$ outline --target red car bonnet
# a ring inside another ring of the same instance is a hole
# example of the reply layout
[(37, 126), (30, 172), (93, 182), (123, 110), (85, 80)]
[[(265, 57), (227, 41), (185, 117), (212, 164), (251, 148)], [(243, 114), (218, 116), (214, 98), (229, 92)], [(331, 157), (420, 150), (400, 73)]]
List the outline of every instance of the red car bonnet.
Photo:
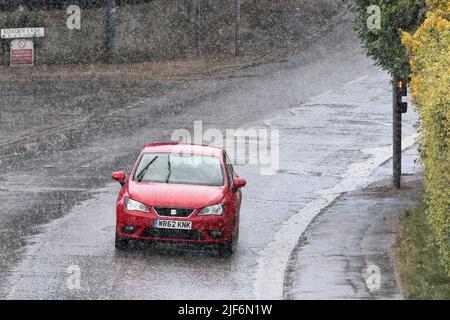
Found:
[(227, 188), (226, 186), (222, 186), (218, 187), (214, 186), (206, 186), (188, 185), (176, 184), (154, 183), (139, 183), (131, 180), (128, 185), (128, 193), (132, 199), (133, 199), (151, 206), (177, 207), (180, 208), (201, 208), (220, 203), (226, 194)]

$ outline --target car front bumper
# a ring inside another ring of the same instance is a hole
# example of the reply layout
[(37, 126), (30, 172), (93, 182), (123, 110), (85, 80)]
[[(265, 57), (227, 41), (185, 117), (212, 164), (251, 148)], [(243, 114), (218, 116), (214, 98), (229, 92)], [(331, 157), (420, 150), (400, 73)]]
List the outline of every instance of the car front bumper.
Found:
[[(232, 223), (231, 219), (227, 219), (226, 213), (224, 216), (202, 216), (194, 215), (189, 218), (174, 218), (157, 216), (155, 213), (131, 212), (127, 212), (120, 210), (117, 214), (117, 236), (140, 240), (194, 243), (203, 243), (210, 244), (227, 242), (231, 239), (232, 229)], [(192, 230), (169, 229), (154, 228), (154, 220), (169, 220), (192, 221)]]

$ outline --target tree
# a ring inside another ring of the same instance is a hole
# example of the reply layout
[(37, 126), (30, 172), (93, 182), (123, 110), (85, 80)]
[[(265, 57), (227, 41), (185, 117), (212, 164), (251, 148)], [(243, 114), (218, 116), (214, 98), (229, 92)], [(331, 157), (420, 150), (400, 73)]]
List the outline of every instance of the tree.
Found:
[[(423, 21), (426, 13), (426, 6), (424, 0), (355, 0), (352, 5), (357, 13), (355, 28), (359, 36), (368, 55), (375, 60), (376, 64), (393, 76), (407, 79), (410, 73), (409, 62), (405, 47), (401, 44), (401, 31), (410, 32), (414, 32)], [(378, 6), (380, 10), (380, 28), (369, 29), (368, 21), (373, 13), (368, 8), (374, 5)]]
[[(374, 59), (376, 64), (389, 73), (392, 77), (393, 89), (393, 182), (395, 187), (400, 188), (401, 172), (401, 139), (402, 133), (401, 124), (402, 112), (401, 108), (402, 98), (402, 90), (406, 88), (410, 72), (410, 68), (409, 61), (406, 50), (401, 41), (401, 31), (414, 32), (424, 20), (426, 12), (426, 5), (424, 0), (354, 0), (350, 6), (356, 11), (357, 15), (355, 23), (355, 29), (365, 48), (368, 56)], [(372, 23), (374, 18), (379, 23)]]

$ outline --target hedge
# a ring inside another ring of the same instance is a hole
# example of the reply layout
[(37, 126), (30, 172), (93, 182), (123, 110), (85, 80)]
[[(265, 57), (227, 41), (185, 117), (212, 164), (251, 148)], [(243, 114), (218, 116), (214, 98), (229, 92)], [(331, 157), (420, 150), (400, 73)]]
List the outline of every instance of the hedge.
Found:
[(446, 0), (426, 0), (430, 9), (424, 22), (412, 35), (405, 32), (402, 36), (402, 41), (407, 49), (410, 58), (412, 98), (421, 118), (420, 125), (420, 148), (421, 158), (425, 171), (425, 195), (427, 219), (432, 231), (432, 237), (438, 247), (441, 260), (450, 277), (450, 2)]

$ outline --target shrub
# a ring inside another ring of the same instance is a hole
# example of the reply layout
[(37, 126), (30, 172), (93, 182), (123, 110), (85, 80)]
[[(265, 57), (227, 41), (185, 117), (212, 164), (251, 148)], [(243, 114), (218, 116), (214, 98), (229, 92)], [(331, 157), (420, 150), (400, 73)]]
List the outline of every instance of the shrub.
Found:
[(420, 141), (421, 157), (425, 170), (425, 195), (427, 219), (438, 247), (441, 260), (450, 277), (450, 88), (450, 2), (446, 0), (427, 0), (430, 9), (424, 22), (413, 34), (403, 33), (402, 40), (408, 51), (411, 68), (411, 84), (413, 101), (421, 117), (421, 134)]

